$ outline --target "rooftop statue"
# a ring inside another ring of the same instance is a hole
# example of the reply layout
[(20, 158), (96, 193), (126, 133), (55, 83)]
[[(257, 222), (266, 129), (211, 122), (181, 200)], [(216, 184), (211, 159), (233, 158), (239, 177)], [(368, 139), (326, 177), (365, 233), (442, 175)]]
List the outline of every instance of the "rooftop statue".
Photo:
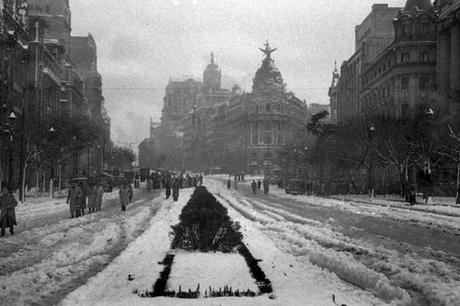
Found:
[(278, 48), (271, 49), (270, 45), (268, 41), (268, 39), (265, 44), (265, 49), (264, 49), (259, 48), (259, 50), (261, 50), (266, 56), (266, 58), (270, 58), (271, 57), (271, 53), (275, 52), (277, 49)]

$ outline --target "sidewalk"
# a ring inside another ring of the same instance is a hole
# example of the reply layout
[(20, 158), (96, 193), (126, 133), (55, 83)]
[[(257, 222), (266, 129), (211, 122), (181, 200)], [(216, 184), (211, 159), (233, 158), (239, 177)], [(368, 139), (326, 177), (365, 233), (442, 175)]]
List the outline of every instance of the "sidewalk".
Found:
[(417, 202), (418, 204), (411, 206), (397, 195), (387, 195), (385, 198), (378, 194), (376, 198), (371, 198), (367, 195), (334, 195), (332, 196), (328, 196), (328, 198), (365, 204), (388, 207), (433, 213), (441, 215), (457, 217), (460, 216), (460, 205), (455, 205), (455, 198), (451, 197), (435, 197), (426, 205), (421, 197), (417, 197)]

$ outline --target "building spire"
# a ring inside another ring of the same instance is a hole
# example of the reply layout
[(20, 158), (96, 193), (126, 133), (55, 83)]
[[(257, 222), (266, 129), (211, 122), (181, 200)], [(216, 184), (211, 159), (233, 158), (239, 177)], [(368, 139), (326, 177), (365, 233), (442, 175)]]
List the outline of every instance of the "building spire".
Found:
[(211, 52), (211, 63), (214, 63), (214, 54), (215, 53)]
[(335, 68), (334, 67), (334, 72), (337, 72), (337, 61), (335, 60), (334, 64)]

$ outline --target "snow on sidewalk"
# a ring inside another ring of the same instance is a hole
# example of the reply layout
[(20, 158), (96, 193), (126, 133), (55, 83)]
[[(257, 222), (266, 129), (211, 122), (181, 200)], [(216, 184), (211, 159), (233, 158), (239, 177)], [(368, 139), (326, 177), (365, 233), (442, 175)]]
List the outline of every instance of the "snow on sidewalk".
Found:
[[(0, 305), (11, 305), (52, 304), (64, 292), (70, 288), (77, 286), (79, 282), (103, 267), (128, 243), (137, 237), (144, 229), (146, 224), (156, 209), (159, 202), (141, 199), (130, 204), (126, 213), (122, 214), (119, 207), (104, 210), (100, 212), (73, 219), (63, 218), (47, 226), (33, 227), (1, 240), (0, 244), (1, 248), (0, 267), (3, 271), (0, 275)], [(46, 218), (49, 214), (42, 215), (38, 214), (34, 218)], [(30, 220), (34, 221), (32, 213)]]

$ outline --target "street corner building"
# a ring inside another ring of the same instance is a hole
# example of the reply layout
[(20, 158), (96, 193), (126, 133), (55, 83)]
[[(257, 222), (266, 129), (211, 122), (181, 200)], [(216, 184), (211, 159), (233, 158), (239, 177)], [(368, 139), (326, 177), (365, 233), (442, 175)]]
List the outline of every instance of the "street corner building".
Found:
[[(281, 173), (282, 157), (280, 152), (287, 143), (295, 139), (297, 133), (305, 129), (307, 121), (307, 104), (287, 90), (280, 71), (276, 66), (272, 54), (277, 49), (272, 49), (268, 42), (260, 50), (264, 55), (261, 67), (256, 71), (251, 93), (243, 92), (238, 85), (234, 85), (231, 90), (221, 88), (222, 73), (212, 53), (210, 62), (204, 70), (202, 82), (191, 79), (180, 81), (170, 81), (166, 88), (161, 123), (151, 129), (151, 137), (141, 144), (139, 154), (140, 160), (147, 160), (146, 154), (156, 155), (151, 164), (141, 164), (140, 167), (167, 167), (175, 169), (184, 169), (186, 165), (194, 170), (277, 175)], [(154, 149), (144, 150), (148, 144), (153, 145)]]

